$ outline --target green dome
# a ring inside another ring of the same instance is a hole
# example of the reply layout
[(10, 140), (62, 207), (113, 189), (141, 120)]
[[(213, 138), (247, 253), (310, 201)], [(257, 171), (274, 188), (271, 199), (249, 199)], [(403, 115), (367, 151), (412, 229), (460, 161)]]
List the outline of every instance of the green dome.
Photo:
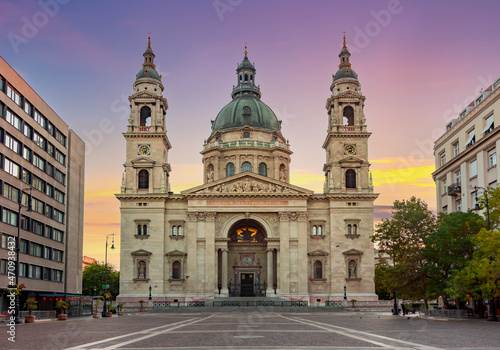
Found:
[(161, 82), (161, 80), (160, 76), (156, 70), (151, 66), (146, 66), (141, 69), (141, 70), (136, 76), (136, 80), (137, 80), (141, 78), (148, 78), (155, 79)]
[(224, 131), (222, 130), (238, 129), (247, 125), (254, 128), (263, 129), (273, 131), (280, 131), (280, 123), (272, 110), (264, 103), (252, 95), (240, 95), (234, 99), (224, 107), (222, 109), (212, 123), (212, 132), (217, 130)]
[(357, 74), (349, 67), (345, 66), (343, 67), (341, 67), (336, 73), (334, 77), (333, 81), (335, 81), (342, 78), (352, 78), (357, 80), (358, 78)]

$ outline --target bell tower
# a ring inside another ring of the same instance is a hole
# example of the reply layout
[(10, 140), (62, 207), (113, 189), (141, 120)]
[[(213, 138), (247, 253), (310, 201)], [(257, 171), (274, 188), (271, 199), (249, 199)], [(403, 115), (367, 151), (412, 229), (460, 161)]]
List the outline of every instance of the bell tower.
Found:
[(131, 112), (128, 121), (127, 132), (123, 134), (126, 140), (126, 161), (124, 165), (125, 169), (122, 180), (121, 193), (167, 193), (169, 189), (169, 175), (171, 170), (168, 161), (168, 152), (171, 147), (166, 133), (165, 122), (165, 117), (168, 106), (167, 100), (162, 95), (164, 88), (161, 77), (155, 69), (154, 59), (155, 55), (151, 47), (150, 37), (149, 36), (147, 49), (144, 53), (144, 62), (141, 69), (137, 75), (133, 88), (133, 93), (129, 98)]
[(363, 110), (365, 98), (361, 92), (361, 87), (356, 73), (351, 67), (350, 59), (351, 55), (347, 48), (344, 34), (343, 46), (339, 55), (340, 61), (339, 68), (333, 78), (330, 88), (332, 94), (327, 100), (326, 107), (328, 115), (328, 133), (323, 147), (326, 151), (326, 162), (323, 168), (325, 175), (324, 193), (335, 193), (358, 192), (364, 193), (373, 192), (373, 188), (369, 172), (368, 151), (368, 140), (371, 133), (367, 132), (366, 122)]

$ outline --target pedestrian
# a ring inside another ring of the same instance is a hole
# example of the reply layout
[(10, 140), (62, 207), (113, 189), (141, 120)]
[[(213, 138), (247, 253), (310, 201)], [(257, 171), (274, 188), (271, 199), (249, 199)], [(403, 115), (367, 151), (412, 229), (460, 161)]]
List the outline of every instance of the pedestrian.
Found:
[(404, 316), (406, 312), (405, 311), (405, 307), (403, 303), (401, 305), (402, 315)]

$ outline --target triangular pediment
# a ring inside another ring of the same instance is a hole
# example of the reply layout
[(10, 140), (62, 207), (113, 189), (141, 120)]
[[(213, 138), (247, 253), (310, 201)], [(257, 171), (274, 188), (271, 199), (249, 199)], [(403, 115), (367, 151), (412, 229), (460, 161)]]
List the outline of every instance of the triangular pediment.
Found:
[(325, 256), (329, 255), (329, 253), (325, 251), (318, 249), (313, 251), (312, 251), (307, 254), (310, 256)]
[(364, 163), (364, 160), (355, 156), (349, 156), (345, 158), (344, 158), (339, 161), (339, 163), (351, 163), (349, 164), (357, 163), (361, 164)]
[(131, 255), (136, 256), (148, 256), (152, 254), (151, 252), (141, 249), (138, 249), (140, 250), (137, 250), (131, 253)]
[(133, 166), (140, 165), (142, 166), (147, 165), (152, 165), (155, 163), (151, 158), (145, 157), (139, 157), (131, 160), (131, 162)]
[(186, 190), (180, 193), (184, 195), (238, 195), (272, 195), (276, 196), (289, 195), (312, 195), (313, 191), (301, 187), (286, 183), (267, 177), (252, 173), (246, 172), (232, 176)]
[(343, 255), (363, 255), (363, 252), (355, 249), (352, 249), (348, 250), (344, 252), (343, 251)]
[(165, 254), (167, 256), (185, 256), (188, 254), (184, 252), (176, 249), (171, 251), (170, 251)]

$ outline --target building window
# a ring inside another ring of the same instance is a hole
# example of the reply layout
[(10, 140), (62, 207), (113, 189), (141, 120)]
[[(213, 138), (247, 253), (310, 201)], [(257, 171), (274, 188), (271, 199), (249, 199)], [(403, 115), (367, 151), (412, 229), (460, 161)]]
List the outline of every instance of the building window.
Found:
[(448, 214), (448, 207), (447, 206), (443, 206), (443, 210), (441, 211), (445, 214)]
[(18, 165), (7, 158), (5, 158), (4, 161), (4, 168), (3, 166), (4, 171), (17, 178), (21, 177), (20, 176), (20, 169), (19, 165)]
[(7, 110), (6, 113), (6, 120), (17, 129), (21, 131), (22, 130), (21, 125), (21, 119), (16, 115), (9, 110)]
[(63, 145), (64, 146), (66, 146), (66, 136), (63, 134), (57, 129), (56, 130), (55, 137), (57, 141)]
[(26, 123), (24, 123), (23, 126), (23, 133), (27, 138), (31, 139), (32, 137), (32, 130), (31, 126), (30, 126)]
[(21, 253), (27, 254), (28, 252), (28, 241), (27, 241), (23, 239), (21, 239), (20, 250)]
[(466, 148), (473, 145), (475, 142), (475, 130), (473, 129), (468, 133), (468, 137), (465, 146)]
[(447, 193), (447, 183), (446, 179), (442, 181), (443, 187), (443, 193), (441, 194), (446, 195)]
[(317, 259), (314, 263), (314, 279), (321, 279), (323, 278), (323, 274), (322, 272), (323, 268), (322, 266), (322, 262), (318, 260)]
[(351, 169), (348, 169), (346, 172), (345, 176), (346, 188), (356, 188), (356, 174), (355, 170)]
[(252, 171), (252, 167), (251, 163), (247, 162), (244, 162), (241, 167), (241, 172), (250, 172)]
[(459, 152), (459, 143), (458, 141), (453, 144), (453, 157), (454, 157), (458, 156)]
[(259, 175), (264, 176), (268, 177), (267, 176), (267, 165), (264, 163), (260, 163), (259, 166)]
[(46, 148), (46, 139), (41, 136), (35, 131), (33, 131), (33, 139), (34, 143), (38, 145), (41, 148), (45, 150)]
[(23, 146), (23, 158), (30, 162), (32, 161), (32, 151), (28, 148), (25, 146)]
[(139, 177), (138, 182), (138, 188), (141, 189), (148, 189), (149, 187), (149, 173), (148, 171), (143, 169), (144, 170), (140, 170), (138, 176)]
[(470, 177), (478, 176), (477, 175), (477, 160), (475, 160), (470, 163)]
[(39, 244), (32, 242), (31, 242), (29, 246), (29, 254), (33, 256), (40, 257), (42, 257), (43, 250), (43, 246)]
[(145, 224), (140, 224), (138, 225), (137, 226), (137, 235), (147, 235), (148, 233), (148, 226)]
[(55, 249), (53, 249), (52, 254), (52, 260), (55, 261), (59, 262), (63, 262), (63, 251)]
[(348, 264), (348, 278), (357, 278), (358, 274), (357, 273), (358, 269), (357, 262), (354, 260), (350, 260)]
[(35, 153), (33, 153), (33, 161), (32, 161), (34, 165), (43, 171), (47, 170), (46, 169), (46, 161)]
[(58, 150), (56, 148), (55, 153), (55, 159), (60, 163), (63, 165), (65, 165), (65, 162), (66, 156)]
[(226, 166), (226, 177), (229, 177), (234, 175), (235, 173), (235, 167), (233, 163), (228, 163)]
[(471, 194), (472, 202), (472, 210), (474, 210), (476, 206), (476, 204), (478, 204), (477, 198), (477, 194), (476, 192), (472, 192)]
[(250, 138), (250, 132), (243, 132), (243, 138)]
[(34, 116), (34, 120), (44, 128), (46, 128), (46, 118), (40, 113), (36, 110), (35, 111)]
[(461, 199), (457, 199), (456, 202), (456, 208), (457, 212), (461, 212), (462, 210), (462, 203)]
[(5, 208), (3, 208), (2, 213), (2, 222), (13, 226), (17, 226), (18, 222), (18, 214)]
[(19, 201), (19, 190), (16, 188), (4, 182), (3, 187), (2, 195), (6, 198), (7, 198), (16, 203), (20, 202)]
[(181, 236), (183, 235), (183, 231), (182, 226), (178, 225), (179, 226), (174, 225), (173, 227), (172, 225), (172, 235), (175, 236)]
[(440, 155), (440, 166), (444, 166), (446, 163), (446, 156), (444, 152)]
[(43, 256), (45, 259), (49, 259), (50, 261), (51, 257), (51, 253), (52, 249), (49, 247), (45, 246), (44, 249), (44, 256)]
[(62, 192), (56, 189), (54, 189), (54, 199), (59, 202), (63, 204), (64, 204), (65, 200), (65, 194)]
[(461, 172), (459, 169), (455, 174), (455, 182), (457, 186), (461, 186)]
[(33, 174), (32, 181), (32, 186), (38, 190), (43, 193), (45, 192), (45, 181), (44, 181), (38, 177), (34, 175)]
[(315, 236), (317, 235), (317, 227), (315, 224), (312, 228), (312, 235)]
[(52, 281), (61, 282), (62, 282), (62, 277), (63, 275), (61, 270), (57, 270), (53, 269), (52, 272)]
[(15, 103), (21, 107), (22, 105), (22, 99), (19, 93), (16, 92), (11, 86), (7, 85), (7, 94), (10, 99), (12, 99)]
[(178, 261), (174, 261), (172, 265), (172, 279), (181, 279), (181, 263)]
[(319, 225), (317, 227), (317, 234), (318, 236), (322, 236), (323, 235), (322, 228), (322, 227), (323, 226)]
[(488, 152), (488, 159), (489, 167), (492, 167), (496, 165), (497, 164), (496, 155), (496, 149), (494, 149)]
[(31, 104), (26, 100), (25, 99), (24, 108), (25, 112), (30, 116), (32, 115), (32, 111), (33, 109)]
[(5, 133), (5, 138), (4, 142), (5, 146), (6, 146), (16, 153), (19, 153), (19, 144), (18, 140), (13, 137), (7, 133)]
[(140, 126), (151, 126), (151, 110), (149, 107), (145, 106), (143, 106), (140, 110)]
[(492, 115), (485, 120), (485, 127), (482, 132), (483, 134), (487, 134), (493, 130), (494, 128), (494, 116)]

